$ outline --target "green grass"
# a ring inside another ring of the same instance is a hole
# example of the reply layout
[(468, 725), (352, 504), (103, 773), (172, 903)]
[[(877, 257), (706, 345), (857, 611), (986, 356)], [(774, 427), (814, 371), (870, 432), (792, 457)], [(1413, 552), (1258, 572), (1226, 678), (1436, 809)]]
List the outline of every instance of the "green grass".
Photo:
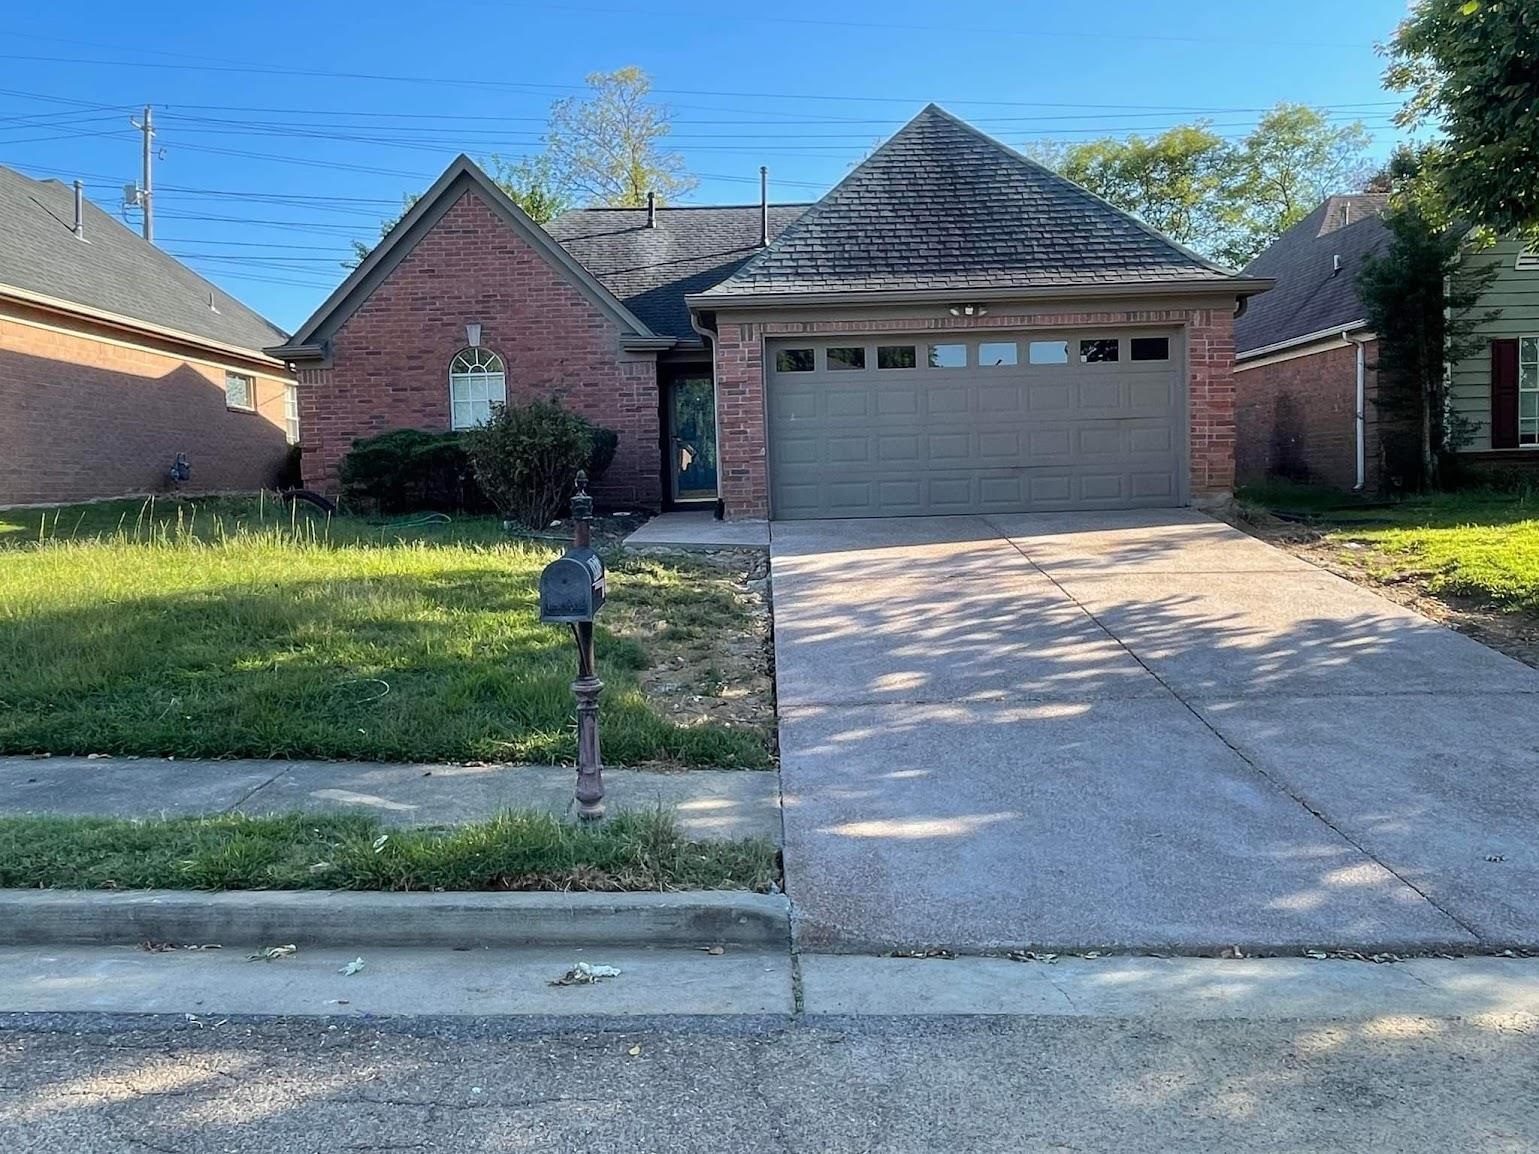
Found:
[[(549, 543), (511, 540), (491, 518), (406, 526), (289, 513), (283, 507), (229, 499), (167, 506), (109, 503), (48, 512), (1, 513), (0, 588), (0, 752), (328, 758), (427, 761), (570, 762), (575, 755), (570, 688), (575, 662), (570, 632), (537, 621), (537, 578), (557, 549)], [(612, 560), (610, 600), (598, 631), (604, 758), (610, 764), (760, 767), (770, 764), (768, 732), (758, 726), (673, 723), (648, 705), (638, 675), (666, 655), (667, 629), (704, 630), (741, 626), (746, 617), (720, 573), (688, 562), (624, 556)]]
[(543, 813), (508, 812), (488, 821), (460, 827), (392, 829), (365, 815), (210, 816), (138, 821), (102, 818), (30, 817), (0, 818), (0, 887), (88, 889), (306, 890), (331, 889), (386, 891), (495, 890), (504, 891), (557, 890), (629, 891), (695, 889), (767, 890), (778, 875), (776, 849), (769, 841), (691, 842), (682, 839), (668, 813), (621, 814), (593, 828), (574, 825)]

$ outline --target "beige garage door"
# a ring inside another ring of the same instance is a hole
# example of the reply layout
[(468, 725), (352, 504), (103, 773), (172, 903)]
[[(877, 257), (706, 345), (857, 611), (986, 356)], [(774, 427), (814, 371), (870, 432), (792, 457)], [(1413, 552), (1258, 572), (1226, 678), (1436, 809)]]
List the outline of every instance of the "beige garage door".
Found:
[(964, 338), (910, 336), (770, 343), (767, 350), (770, 479), (774, 517), (788, 519), (1174, 506), (1182, 503), (1186, 453), (1183, 357), (1179, 332), (1009, 334)]

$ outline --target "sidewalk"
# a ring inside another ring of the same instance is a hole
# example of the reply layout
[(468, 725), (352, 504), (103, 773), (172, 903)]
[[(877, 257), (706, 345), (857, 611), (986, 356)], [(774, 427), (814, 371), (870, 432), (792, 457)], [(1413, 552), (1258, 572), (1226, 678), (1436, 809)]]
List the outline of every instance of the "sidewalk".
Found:
[[(308, 761), (53, 757), (0, 757), (0, 815), (47, 814), (142, 817), (219, 813), (362, 812), (399, 825), (448, 825), (485, 819), (506, 808), (529, 808), (563, 814), (571, 810), (575, 771), (567, 767), (419, 765)], [(778, 773), (770, 771), (694, 770), (668, 773), (606, 768), (604, 775), (608, 813), (661, 807), (673, 810), (682, 833), (694, 839), (781, 838)]]

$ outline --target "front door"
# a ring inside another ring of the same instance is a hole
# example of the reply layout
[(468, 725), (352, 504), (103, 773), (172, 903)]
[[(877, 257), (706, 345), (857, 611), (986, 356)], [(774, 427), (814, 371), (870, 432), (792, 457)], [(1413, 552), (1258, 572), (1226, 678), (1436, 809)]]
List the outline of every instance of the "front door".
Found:
[(715, 500), (717, 496), (717, 461), (713, 382), (710, 374), (677, 377), (671, 384), (668, 405), (669, 467), (672, 499), (677, 502)]

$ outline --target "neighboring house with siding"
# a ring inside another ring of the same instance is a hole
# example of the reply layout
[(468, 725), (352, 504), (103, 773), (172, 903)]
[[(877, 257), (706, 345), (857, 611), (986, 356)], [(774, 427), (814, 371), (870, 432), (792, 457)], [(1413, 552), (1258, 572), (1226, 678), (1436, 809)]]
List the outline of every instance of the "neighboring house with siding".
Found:
[[(1397, 481), (1384, 473), (1375, 369), (1377, 343), (1367, 324), (1356, 280), (1365, 258), (1388, 243), (1388, 232), (1382, 220), (1386, 197), (1372, 193), (1331, 197), (1248, 265), (1245, 274), (1275, 279), (1274, 290), (1254, 300), (1236, 324), (1236, 474), (1241, 483), (1281, 478), (1373, 491)], [(1479, 351), (1449, 368), (1452, 407), (1469, 421), (1472, 435), (1458, 452), (1475, 467), (1539, 465), (1539, 260), (1514, 239), (1469, 250), (1462, 259), (1495, 272), (1473, 312), (1483, 317), (1474, 336)]]
[(192, 473), (182, 489), (189, 492), (252, 490), (274, 484), (300, 434), (293, 373), (261, 349), (283, 339), (284, 333), (59, 181), (37, 181), (0, 165), (0, 505), (42, 504), (159, 492), (171, 488), (171, 468), (178, 454), (185, 454)]
[(578, 210), (539, 227), (465, 157), (451, 166), (291, 340), (268, 350), (298, 370), (306, 485), (333, 493), (352, 440), (396, 428), (455, 429), (475, 423), (495, 402), (553, 396), (621, 435), (618, 453), (596, 496), (632, 507), (721, 502), (728, 518), (797, 518), (1177, 506), (1225, 499), (1233, 480), (1233, 318), (1244, 300), (1270, 283), (1216, 266), (931, 104), (814, 205)]

